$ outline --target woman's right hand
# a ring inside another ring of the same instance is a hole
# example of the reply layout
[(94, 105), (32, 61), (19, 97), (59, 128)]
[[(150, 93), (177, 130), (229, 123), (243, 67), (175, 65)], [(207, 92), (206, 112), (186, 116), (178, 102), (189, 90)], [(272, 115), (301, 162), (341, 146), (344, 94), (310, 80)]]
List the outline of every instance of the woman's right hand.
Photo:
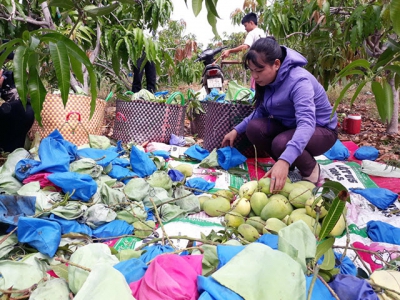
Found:
[(228, 146), (233, 147), (234, 142), (237, 137), (238, 134), (236, 130), (234, 128), (232, 131), (225, 135), (223, 140), (222, 143), (222, 147), (224, 147)]

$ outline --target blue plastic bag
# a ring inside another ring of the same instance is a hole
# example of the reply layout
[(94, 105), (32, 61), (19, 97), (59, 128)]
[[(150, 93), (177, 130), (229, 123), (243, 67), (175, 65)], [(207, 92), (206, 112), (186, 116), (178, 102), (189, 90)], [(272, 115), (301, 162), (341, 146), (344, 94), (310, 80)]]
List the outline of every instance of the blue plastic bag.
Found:
[(13, 225), (17, 225), (19, 217), (33, 216), (35, 213), (35, 209), (36, 197), (30, 196), (6, 195), (0, 195), (0, 222)]
[(336, 264), (335, 262), (335, 267), (340, 269), (340, 274), (346, 274), (356, 276), (357, 274), (357, 268), (349, 257), (345, 256), (342, 260), (342, 254), (340, 253), (334, 252), (335, 258)]
[(381, 242), (393, 244), (400, 245), (400, 228), (395, 227), (389, 224), (385, 223), (381, 221), (369, 221), (367, 224), (367, 234), (370, 239), (375, 242)]
[(65, 172), (63, 173), (55, 173), (48, 175), (47, 179), (57, 186), (61, 188), (64, 193), (72, 194), (71, 197), (72, 200), (78, 200), (88, 202), (91, 198), (97, 191), (97, 184), (90, 175), (86, 174), (81, 174), (73, 172)]
[(171, 145), (180, 146), (184, 146), (186, 145), (186, 141), (184, 137), (183, 136), (179, 136), (172, 134), (171, 135), (169, 143)]
[(331, 149), (330, 149), (326, 152), (324, 154), (328, 159), (335, 160), (345, 160), (349, 158), (350, 154), (349, 150), (339, 141), (341, 140), (337, 140)]
[(168, 174), (172, 181), (177, 182), (178, 180), (178, 182), (182, 181), (185, 177), (180, 171), (171, 169), (168, 172)]
[(56, 129), (51, 133), (47, 136), (54, 139), (63, 145), (64, 147), (67, 151), (70, 157), (70, 162), (72, 162), (78, 159), (77, 148), (77, 146), (70, 142), (64, 139), (59, 131)]
[(130, 163), (128, 159), (122, 158), (116, 158), (112, 161), (112, 165), (115, 166), (127, 167), (130, 166)]
[[(328, 289), (322, 282), (319, 278), (317, 278), (312, 293), (311, 300), (333, 300), (335, 299), (332, 295)], [(306, 295), (308, 295), (308, 293), (312, 280), (313, 276), (306, 276)]]
[(163, 150), (156, 150), (154, 151), (145, 153), (149, 156), (151, 156), (151, 155), (163, 157), (165, 159), (169, 159), (170, 155), (171, 154), (167, 151)]
[(257, 242), (262, 243), (266, 245), (275, 250), (279, 249), (278, 248), (278, 242), (279, 238), (278, 235), (270, 234), (263, 234), (263, 235), (259, 237), (256, 241)]
[(223, 169), (227, 170), (234, 167), (238, 166), (243, 163), (248, 159), (240, 153), (236, 148), (231, 147), (227, 147), (221, 148), (217, 150), (218, 163)]
[(77, 222), (79, 221), (73, 220), (67, 220), (57, 216), (53, 214), (52, 214), (46, 219), (50, 221), (57, 222), (61, 227), (61, 234), (76, 233), (84, 234), (90, 236), (91, 238), (92, 234), (92, 230), (88, 225)]
[(117, 181), (126, 180), (130, 181), (129, 180), (135, 177), (138, 177), (138, 175), (129, 169), (118, 165), (113, 165), (112, 169), (111, 170), (107, 175), (111, 177), (112, 178), (119, 180)]
[(218, 268), (219, 269), (223, 267), (225, 265), (235, 256), (245, 248), (245, 246), (241, 246), (223, 245), (217, 245), (217, 253), (219, 261)]
[(102, 225), (93, 230), (93, 236), (97, 238), (109, 238), (116, 237), (124, 235), (129, 235), (133, 233), (134, 227), (125, 221), (123, 220), (114, 220), (110, 222)]
[(211, 276), (207, 277), (201, 276), (197, 276), (197, 285), (199, 294), (201, 294), (199, 300), (243, 300), (243, 298), (239, 295), (219, 283), (214, 279)]
[(378, 300), (378, 297), (372, 288), (367, 281), (356, 277), (351, 275), (337, 274), (333, 281), (328, 284), (334, 290), (338, 297), (342, 300), (352, 300), (356, 299), (369, 300)]
[(78, 150), (78, 155), (81, 157), (87, 158), (91, 158), (95, 160), (97, 164), (103, 167), (107, 167), (114, 159), (118, 157), (118, 153), (113, 151), (100, 149), (90, 148), (85, 148)]
[(106, 150), (111, 151), (118, 153), (118, 156), (121, 156), (125, 154), (125, 150), (122, 145), (122, 141), (118, 140), (120, 141), (117, 141), (117, 145), (116, 146), (112, 146), (106, 149)]
[(184, 153), (184, 155), (186, 155), (190, 157), (198, 160), (201, 161), (205, 158), (210, 154), (208, 150), (202, 148), (198, 145), (197, 144), (188, 148)]
[(201, 191), (194, 191), (192, 192), (196, 195), (202, 194), (204, 190), (205, 191), (208, 191), (216, 186), (214, 182), (209, 182), (203, 178), (199, 177), (195, 177), (186, 181), (185, 186), (199, 190)]
[(398, 194), (395, 193), (387, 189), (383, 188), (369, 188), (365, 189), (355, 188), (351, 188), (349, 189), (353, 192), (361, 195), (374, 205), (380, 209), (386, 209), (395, 202), (398, 198)]
[(133, 258), (128, 260), (122, 261), (115, 265), (113, 267), (119, 271), (123, 274), (128, 284), (136, 281), (141, 279), (144, 275), (147, 270), (148, 266), (141, 260), (137, 258)]
[(47, 172), (51, 173), (56, 172), (69, 172), (70, 157), (69, 153), (62, 143), (51, 137), (47, 137), (42, 140), (40, 144), (38, 153), (40, 161), (33, 160), (29, 159), (25, 159), (21, 160), (16, 164), (15, 173), (18, 180), (22, 181), (31, 175), (41, 172)]
[(19, 242), (28, 244), (36, 249), (41, 253), (50, 256), (48, 257), (53, 257), (57, 250), (61, 240), (61, 226), (56, 222), (35, 218), (24, 217), (20, 217), (18, 221), (17, 237)]
[(157, 169), (157, 168), (153, 161), (148, 157), (146, 153), (142, 151), (135, 146), (133, 146), (131, 150), (130, 158), (130, 162), (133, 172), (135, 172), (139, 177), (143, 178), (152, 175)]
[(374, 147), (370, 146), (362, 146), (355, 151), (354, 156), (359, 160), (371, 160), (373, 161), (377, 159), (379, 155), (379, 151)]
[(158, 245), (151, 246), (147, 246), (141, 250), (146, 250), (146, 252), (141, 255), (139, 259), (143, 261), (145, 263), (147, 263), (153, 259), (157, 256), (161, 254), (174, 252), (175, 251), (173, 247), (168, 245), (162, 245), (156, 244)]

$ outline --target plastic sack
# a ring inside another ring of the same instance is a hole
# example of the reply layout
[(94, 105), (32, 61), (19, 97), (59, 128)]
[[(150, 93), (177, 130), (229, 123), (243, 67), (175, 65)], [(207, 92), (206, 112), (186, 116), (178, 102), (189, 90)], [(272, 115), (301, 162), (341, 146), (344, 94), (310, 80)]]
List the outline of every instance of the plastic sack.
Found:
[(385, 223), (381, 221), (369, 221), (367, 224), (367, 232), (368, 236), (372, 241), (377, 242), (381, 242), (393, 244), (400, 245), (400, 228), (395, 227), (389, 224)]
[(148, 266), (141, 260), (137, 258), (133, 258), (128, 260), (122, 261), (113, 267), (124, 275), (125, 279), (128, 284), (139, 280), (143, 277), (147, 270)]
[(153, 173), (147, 180), (151, 187), (158, 187), (162, 188), (166, 190), (170, 190), (172, 187), (173, 183), (170, 177), (167, 172), (163, 171), (157, 171)]
[(264, 244), (270, 247), (275, 250), (279, 249), (278, 248), (278, 244), (279, 238), (277, 235), (271, 234), (264, 234), (256, 240), (256, 242)]
[(65, 280), (60, 278), (55, 278), (57, 279), (47, 280), (49, 281), (40, 282), (37, 287), (31, 294), (29, 299), (34, 300), (61, 299), (68, 299), (69, 297), (70, 292), (68, 288), (68, 286)]
[(245, 246), (241, 246), (223, 245), (217, 245), (217, 251), (219, 263), (217, 269), (221, 268), (225, 265), (235, 256), (245, 248)]
[(204, 100), (209, 101), (213, 101), (221, 103), (225, 101), (225, 93), (221, 92), (218, 90), (214, 88), (209, 92), (211, 93), (207, 94)]
[(141, 250), (147, 251), (141, 255), (139, 259), (145, 263), (147, 263), (155, 258), (159, 255), (161, 254), (170, 253), (175, 251), (173, 247), (168, 245), (162, 245), (156, 244), (158, 245), (151, 246), (147, 246)]
[(355, 193), (359, 194), (365, 198), (374, 205), (380, 209), (386, 209), (395, 202), (398, 198), (398, 194), (395, 193), (387, 189), (383, 188), (372, 188), (362, 189), (354, 188), (350, 188), (351, 191)]
[(398, 168), (384, 164), (368, 160), (363, 160), (361, 164), (361, 171), (369, 175), (384, 177), (395, 178), (400, 178), (400, 168)]
[(140, 202), (144, 200), (148, 194), (150, 189), (150, 187), (149, 183), (142, 178), (133, 178), (128, 182), (124, 188), (124, 192), (129, 199), (131, 200), (138, 201)]
[(17, 225), (19, 217), (34, 216), (35, 212), (36, 197), (26, 196), (22, 196), (0, 195), (0, 222), (13, 225)]
[(254, 95), (254, 94), (250, 89), (240, 85), (235, 80), (231, 80), (228, 84), (228, 88), (226, 94), (225, 100), (228, 101), (249, 101), (253, 99)]
[(82, 158), (71, 163), (69, 169), (70, 172), (74, 172), (82, 174), (87, 174), (91, 176), (93, 178), (97, 178), (102, 175), (103, 167), (99, 166), (96, 161), (90, 158)]
[(355, 299), (370, 300), (378, 300), (378, 297), (370, 285), (367, 281), (356, 277), (351, 275), (337, 274), (332, 282), (328, 283), (330, 287), (334, 290), (338, 297), (342, 300), (351, 300)]
[(354, 157), (358, 159), (359, 160), (369, 160), (373, 161), (377, 159), (379, 155), (379, 151), (374, 147), (370, 146), (363, 146), (359, 148), (354, 152)]
[(342, 254), (340, 253), (334, 252), (335, 258), (336, 264), (335, 262), (335, 267), (340, 269), (340, 274), (346, 274), (356, 276), (357, 274), (357, 268), (354, 264), (352, 260), (349, 257), (345, 256), (342, 260)]
[(133, 225), (131, 225), (125, 221), (121, 220), (115, 220), (108, 223), (102, 225), (93, 230), (93, 236), (97, 238), (108, 238), (125, 235), (131, 235), (134, 229)]
[(116, 158), (112, 161), (112, 165), (114, 166), (129, 167), (130, 165), (130, 163), (128, 159), (122, 158)]
[(340, 140), (337, 140), (331, 149), (330, 149), (326, 152), (324, 154), (328, 159), (333, 160), (345, 160), (349, 158), (350, 154), (349, 150), (343, 145)]
[(86, 211), (84, 220), (86, 224), (88, 224), (91, 228), (95, 228), (104, 224), (104, 223), (108, 223), (114, 220), (115, 220), (116, 216), (117, 216), (116, 212), (104, 204), (97, 204), (90, 206)]
[(92, 230), (88, 225), (77, 222), (79, 221), (73, 220), (67, 220), (59, 217), (53, 214), (52, 213), (48, 219), (48, 220), (56, 222), (60, 225), (61, 229), (61, 234), (75, 233), (79, 233), (84, 234), (90, 236), (92, 236)]
[(135, 177), (138, 177), (138, 175), (128, 168), (117, 165), (113, 165), (111, 170), (107, 175), (111, 177), (112, 178), (119, 180), (118, 181), (126, 180), (130, 181), (129, 180)]
[(53, 173), (47, 177), (51, 182), (62, 189), (64, 193), (72, 194), (70, 199), (83, 201), (88, 202), (91, 198), (97, 191), (97, 185), (91, 176), (85, 174), (81, 174), (70, 172), (65, 172), (63, 173)]
[(170, 157), (170, 153), (168, 151), (162, 150), (157, 150), (150, 152), (146, 152), (148, 156), (152, 156), (151, 155), (155, 156), (159, 156), (165, 159), (168, 159)]
[(156, 170), (157, 172), (157, 168), (153, 161), (147, 156), (147, 154), (135, 146), (133, 146), (131, 150), (130, 158), (130, 162), (133, 172), (134, 172), (139, 175), (138, 176), (142, 178), (145, 177), (152, 175)]
[(61, 227), (58, 223), (36, 218), (20, 217), (18, 221), (18, 229), (17, 231), (18, 241), (22, 243), (26, 243), (38, 250), (40, 253), (53, 257), (57, 250), (61, 240)]
[(89, 143), (91, 148), (100, 149), (108, 149), (111, 145), (110, 139), (105, 136), (95, 135), (89, 134)]
[(217, 150), (218, 159), (218, 163), (223, 169), (227, 170), (231, 168), (236, 167), (243, 163), (248, 159), (240, 153), (236, 148), (231, 147), (227, 147), (221, 148)]
[[(150, 265), (143, 278), (138, 281), (134, 282), (129, 285), (135, 298), (140, 299), (161, 299), (165, 300), (186, 299), (198, 299), (197, 284), (197, 276), (201, 275), (202, 267), (202, 255), (196, 255), (182, 256), (171, 254), (167, 254), (156, 257)], [(156, 278), (162, 280), (155, 280)]]
[(179, 182), (185, 179), (185, 177), (180, 171), (171, 169), (168, 172), (168, 174), (172, 181), (177, 182), (177, 181)]
[(55, 130), (46, 137), (48, 137), (52, 138), (59, 142), (66, 149), (68, 153), (70, 158), (70, 162), (71, 162), (77, 159), (77, 146), (70, 142), (64, 139), (60, 132), (57, 129)]
[(106, 150), (111, 151), (118, 153), (118, 156), (121, 156), (125, 154), (125, 150), (122, 145), (122, 141), (118, 140), (120, 141), (117, 141), (117, 145), (115, 146), (111, 146)]
[(186, 155), (194, 159), (201, 161), (207, 157), (210, 153), (209, 151), (200, 147), (200, 146), (196, 144), (188, 148), (184, 153), (184, 155)]
[[(335, 299), (330, 292), (326, 286), (322, 282), (318, 277), (313, 288), (312, 293), (311, 300), (333, 300)], [(308, 293), (312, 280), (313, 276), (306, 276), (306, 295), (308, 295)], [(343, 300), (345, 299), (339, 298)], [(355, 297), (354, 299), (351, 300), (355, 300)], [(347, 299), (350, 300), (350, 299), (351, 298)]]

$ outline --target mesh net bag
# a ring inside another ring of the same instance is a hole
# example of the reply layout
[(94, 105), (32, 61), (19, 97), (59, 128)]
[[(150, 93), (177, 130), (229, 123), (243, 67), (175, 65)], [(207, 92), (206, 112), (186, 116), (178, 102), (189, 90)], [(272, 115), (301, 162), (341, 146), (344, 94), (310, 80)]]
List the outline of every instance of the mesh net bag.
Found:
[(30, 131), (31, 136), (38, 132), (39, 132), (42, 139), (46, 137), (57, 128), (59, 130), (64, 138), (78, 146), (89, 143), (88, 134), (98, 135), (102, 134), (106, 103), (103, 99), (97, 99), (95, 111), (93, 116), (90, 120), (90, 107), (91, 97), (87, 96), (70, 94), (65, 109), (62, 100), (61, 95), (51, 94), (47, 94), (43, 106), (41, 114), (43, 127), (40, 127), (36, 120), (34, 123)]
[(116, 119), (114, 125), (113, 137), (126, 143), (132, 141), (139, 143), (150, 141), (154, 142), (169, 143), (171, 133), (182, 137), (184, 134), (184, 125), (186, 110), (186, 105), (181, 105), (160, 103), (142, 100), (134, 100), (129, 102), (118, 100), (116, 104)]

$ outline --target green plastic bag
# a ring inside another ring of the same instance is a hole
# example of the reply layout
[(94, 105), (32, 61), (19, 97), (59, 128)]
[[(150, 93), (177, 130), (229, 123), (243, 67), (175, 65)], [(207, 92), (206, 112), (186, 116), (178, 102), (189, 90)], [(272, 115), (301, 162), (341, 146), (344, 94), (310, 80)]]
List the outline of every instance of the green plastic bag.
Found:
[(254, 92), (248, 88), (245, 87), (238, 84), (237, 81), (230, 81), (228, 85), (228, 88), (226, 93), (225, 100), (229, 102), (237, 102), (235, 101), (244, 102), (251, 102), (251, 101), (254, 97)]

